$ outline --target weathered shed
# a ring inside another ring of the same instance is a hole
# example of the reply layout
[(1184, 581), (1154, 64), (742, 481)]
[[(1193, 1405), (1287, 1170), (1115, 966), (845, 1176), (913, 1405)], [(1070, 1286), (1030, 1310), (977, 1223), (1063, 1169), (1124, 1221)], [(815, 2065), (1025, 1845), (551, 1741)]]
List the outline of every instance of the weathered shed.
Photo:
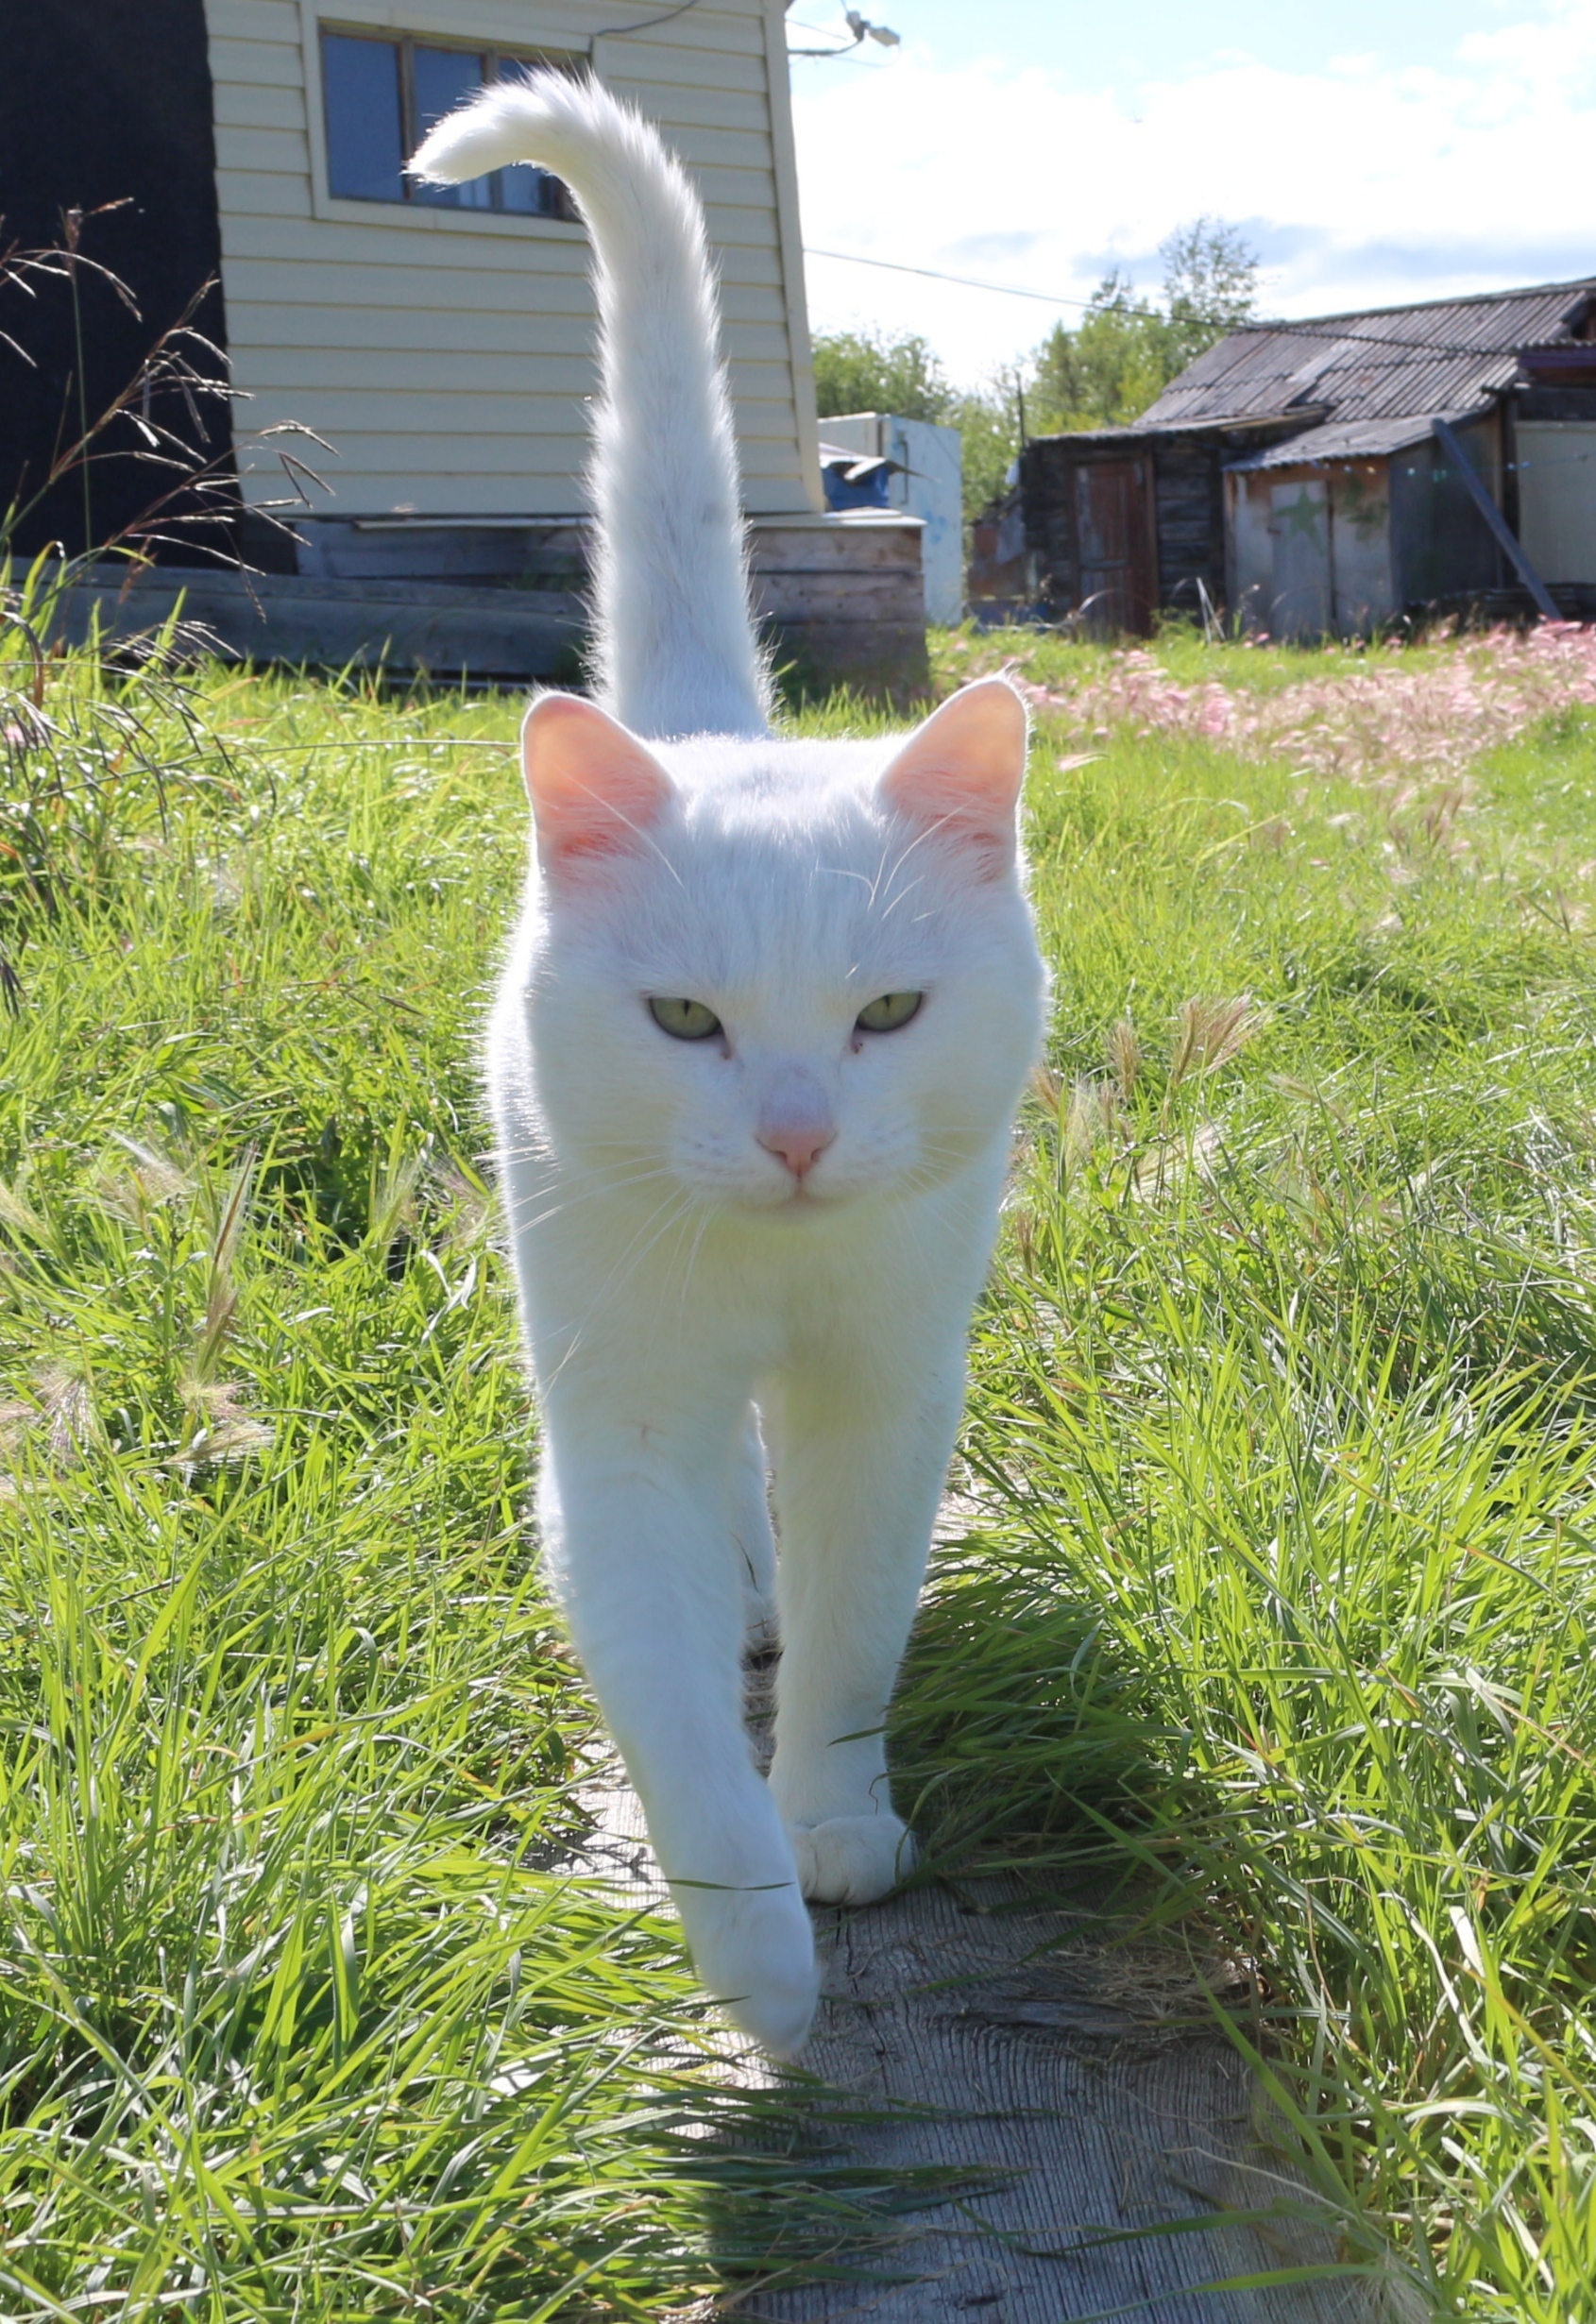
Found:
[[(322, 607), (357, 584), (328, 636), (328, 658), (342, 659), (356, 631), (394, 649), (403, 587), (492, 588), (542, 597), (542, 631), (573, 633), (585, 548), (586, 407), (596, 384), (586, 235), (556, 182), (523, 167), (454, 189), (416, 187), (400, 168), (426, 126), (484, 80), (538, 61), (597, 73), (659, 124), (702, 190), (720, 282), (740, 458), (763, 607), (815, 666), (866, 675), (874, 660), (904, 678), (924, 663), (917, 527), (895, 516), (852, 524), (826, 515), (821, 487), (786, 52), (786, 0), (54, 0), (16, 15), (0, 97), (0, 202), (10, 236), (51, 240), (62, 209), (132, 198), (127, 209), (92, 225), (86, 246), (129, 280), (145, 313), (137, 330), (84, 278), (92, 411), (122, 385), (144, 345), (214, 275), (202, 319), (244, 397), (236, 421), (242, 542), (254, 562), (307, 584)], [(0, 503), (37, 472), (78, 391), (70, 329), (59, 316), (34, 376), (10, 355), (0, 399)], [(79, 495), (57, 496), (21, 526), (19, 547), (101, 538), (151, 486), (147, 472), (102, 467), (88, 518)], [(285, 491), (279, 449), (301, 451), (316, 476), (293, 517), (297, 546), (258, 519)], [(251, 454), (262, 429), (307, 424), (333, 450), (276, 439)], [(513, 659), (511, 606), (501, 601), (494, 624), (499, 660)]]
[(1296, 322), (1249, 326), (1228, 334), (1184, 372), (1131, 427), (1038, 438), (1026, 448), (1020, 467), (1028, 544), (1041, 564), (1047, 602), (1107, 628), (1146, 633), (1158, 613), (1229, 611), (1248, 626), (1284, 636), (1365, 632), (1399, 615), (1474, 603), (1535, 585), (1567, 613), (1596, 613), (1596, 278), (1563, 284)]

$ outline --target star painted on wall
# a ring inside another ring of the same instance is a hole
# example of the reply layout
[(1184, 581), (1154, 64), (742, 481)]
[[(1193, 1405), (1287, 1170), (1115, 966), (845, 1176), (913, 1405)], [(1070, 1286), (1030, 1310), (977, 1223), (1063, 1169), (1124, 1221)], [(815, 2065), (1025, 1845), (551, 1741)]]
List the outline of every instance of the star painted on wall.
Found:
[(1320, 520), (1323, 511), (1323, 502), (1312, 495), (1304, 484), (1295, 501), (1278, 503), (1273, 513), (1287, 536), (1294, 532), (1301, 533), (1313, 545), (1318, 545)]

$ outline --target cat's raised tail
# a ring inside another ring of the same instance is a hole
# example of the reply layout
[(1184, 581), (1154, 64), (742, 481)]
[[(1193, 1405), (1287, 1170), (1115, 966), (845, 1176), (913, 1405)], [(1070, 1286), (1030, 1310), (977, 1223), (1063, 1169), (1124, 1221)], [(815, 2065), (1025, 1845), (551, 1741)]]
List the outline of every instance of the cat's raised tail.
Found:
[(594, 575), (596, 671), (607, 707), (633, 731), (654, 738), (707, 732), (751, 737), (769, 731), (769, 677), (751, 622), (735, 433), (720, 343), (719, 313), (701, 203), (685, 172), (651, 125), (595, 80), (544, 70), (493, 83), (433, 128), (409, 166), (415, 177), (450, 184), (520, 162), (538, 163), (569, 186), (590, 230), (600, 327), (601, 391), (594, 412), (591, 488), (599, 526)]

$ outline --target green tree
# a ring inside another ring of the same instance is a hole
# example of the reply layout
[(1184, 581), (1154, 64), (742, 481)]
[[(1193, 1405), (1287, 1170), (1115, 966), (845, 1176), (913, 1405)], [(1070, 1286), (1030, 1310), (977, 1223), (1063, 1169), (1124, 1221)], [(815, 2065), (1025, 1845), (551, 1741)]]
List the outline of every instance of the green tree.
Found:
[(1160, 249), (1164, 267), (1163, 302), (1175, 375), (1231, 330), (1252, 318), (1257, 309), (1260, 261), (1238, 229), (1205, 214), (1171, 234)]
[(946, 421), (958, 399), (927, 340), (917, 334), (891, 334), (876, 331), (842, 331), (818, 334), (812, 344), (818, 413), (822, 417), (874, 411), (936, 422)]
[(1257, 312), (1259, 260), (1237, 229), (1203, 215), (1174, 231), (1160, 248), (1164, 270), (1162, 296), (1157, 301), (1136, 293), (1129, 280), (1115, 268), (1098, 285), (1078, 327), (1057, 326), (1032, 357), (1027, 400), (1030, 433), (1042, 433), (1127, 424), (1143, 415), (1171, 381), (1212, 344)]
[(1164, 312), (1135, 293), (1129, 280), (1114, 269), (1099, 285), (1075, 331), (1059, 324), (1033, 357), (1028, 417), (1032, 433), (1126, 424), (1146, 409), (1173, 375), (1170, 323)]
[(1009, 470), (1019, 449), (1018, 406), (1012, 381), (994, 382), (989, 389), (970, 392), (959, 399), (948, 416), (948, 423), (958, 426), (961, 434), (963, 514), (970, 522), (1004, 491)]

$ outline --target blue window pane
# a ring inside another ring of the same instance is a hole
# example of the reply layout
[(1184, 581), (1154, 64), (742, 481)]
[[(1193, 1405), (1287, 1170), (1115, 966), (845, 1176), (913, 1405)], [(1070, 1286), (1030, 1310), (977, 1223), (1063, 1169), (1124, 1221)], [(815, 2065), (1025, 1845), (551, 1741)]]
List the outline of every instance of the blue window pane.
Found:
[(520, 214), (558, 216), (562, 214), (559, 181), (550, 173), (534, 165), (517, 164), (500, 172), (503, 210)]
[(393, 42), (326, 33), (321, 38), (330, 190), (333, 196), (397, 203), (405, 197), (400, 171), (403, 161), (399, 45)]
[[(475, 93), (484, 81), (484, 59), (479, 54), (416, 44), (413, 51), (415, 105), (418, 139), (450, 111)], [(489, 175), (455, 187), (412, 187), (412, 199), (435, 205), (484, 210), (493, 208), (494, 176)]]

